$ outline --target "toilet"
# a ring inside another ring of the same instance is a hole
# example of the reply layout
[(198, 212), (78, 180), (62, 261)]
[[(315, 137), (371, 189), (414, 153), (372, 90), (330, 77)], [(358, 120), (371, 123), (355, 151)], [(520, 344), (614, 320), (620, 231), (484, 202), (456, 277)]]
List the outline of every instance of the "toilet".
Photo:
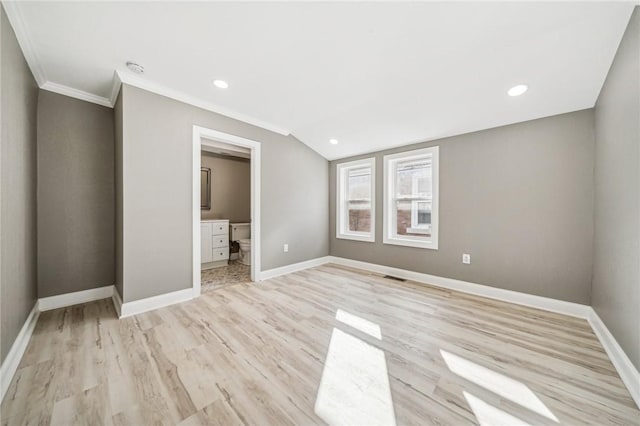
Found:
[(230, 229), (229, 235), (231, 241), (238, 242), (240, 247), (239, 259), (242, 264), (247, 265), (251, 265), (251, 223), (232, 223), (229, 225)]
[(239, 258), (242, 264), (247, 265), (251, 265), (251, 239), (242, 239), (238, 240), (240, 248), (240, 253)]

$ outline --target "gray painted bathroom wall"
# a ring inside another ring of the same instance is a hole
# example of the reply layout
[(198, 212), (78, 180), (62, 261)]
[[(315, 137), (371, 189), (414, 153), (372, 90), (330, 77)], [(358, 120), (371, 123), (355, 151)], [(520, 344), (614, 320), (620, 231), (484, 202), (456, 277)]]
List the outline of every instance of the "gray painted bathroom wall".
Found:
[[(261, 241), (262, 271), (273, 268), (328, 255), (328, 161), (291, 136), (287, 137), (214, 113), (124, 84), (121, 91), (123, 114), (122, 168), (123, 190), (123, 267), (124, 301), (127, 302), (192, 287), (192, 130), (194, 124), (260, 142), (262, 150), (261, 165)], [(283, 253), (283, 243), (289, 243), (289, 253)]]
[(595, 174), (595, 234), (592, 303), (594, 308), (636, 367), (640, 368), (640, 139), (640, 9), (636, 6), (595, 107), (596, 151)]
[[(495, 287), (585, 304), (590, 302), (593, 232), (593, 182), (594, 150), (593, 110), (586, 110), (521, 123), (330, 162), (330, 254), (337, 256), (482, 284)], [(435, 145), (440, 146), (440, 171), (439, 250), (433, 250), (383, 244), (383, 155)], [(336, 165), (344, 160), (376, 157), (376, 243), (337, 239), (335, 232)], [(470, 253), (472, 262), (469, 266), (462, 263), (462, 253)]]
[(115, 231), (114, 186), (114, 113), (113, 109), (47, 91), (41, 89), (38, 104), (38, 297), (45, 297), (85, 290), (114, 284), (114, 239)]
[(251, 216), (251, 182), (250, 161), (246, 159), (219, 156), (203, 151), (201, 157), (201, 166), (211, 168), (211, 209), (201, 210), (201, 219), (227, 219), (231, 222), (242, 223), (250, 222)]
[(38, 87), (26, 62), (4, 10), (0, 4), (0, 69), (1, 79), (0, 88), (1, 96), (0, 115), (1, 127), (0, 154), (0, 202), (1, 206), (0, 229), (0, 323), (0, 361), (4, 360), (37, 300), (37, 278), (36, 255), (37, 240), (36, 229), (36, 126)]

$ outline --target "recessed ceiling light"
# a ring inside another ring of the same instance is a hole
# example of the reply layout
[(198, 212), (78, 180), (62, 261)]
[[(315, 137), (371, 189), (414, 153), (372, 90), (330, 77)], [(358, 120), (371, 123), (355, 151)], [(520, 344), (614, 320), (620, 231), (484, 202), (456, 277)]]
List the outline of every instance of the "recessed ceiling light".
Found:
[(513, 97), (522, 95), (523, 94), (528, 90), (528, 86), (524, 84), (519, 84), (509, 89), (507, 93), (508, 95)]
[(216, 87), (224, 89), (228, 88), (228, 84), (226, 81), (222, 80), (214, 80), (213, 83)]
[(132, 71), (138, 74), (143, 74), (144, 72), (144, 67), (141, 65), (130, 61), (126, 63), (126, 66)]
[(340, 142), (336, 139), (330, 139), (329, 142), (331, 144), (336, 145)]

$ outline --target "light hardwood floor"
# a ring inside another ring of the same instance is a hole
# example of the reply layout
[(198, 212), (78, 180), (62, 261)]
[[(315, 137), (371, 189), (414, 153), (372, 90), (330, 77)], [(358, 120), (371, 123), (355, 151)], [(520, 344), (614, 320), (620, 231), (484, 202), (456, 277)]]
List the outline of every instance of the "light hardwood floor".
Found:
[(1, 407), (2, 424), (100, 425), (182, 424), (256, 425), (315, 424), (510, 424), (517, 423), (560, 425), (595, 424), (639, 424), (640, 414), (587, 321), (410, 282), (397, 282), (372, 274), (332, 265), (326, 265), (258, 283), (233, 285), (207, 293), (195, 300), (118, 321), (110, 299), (42, 313), (28, 348)]

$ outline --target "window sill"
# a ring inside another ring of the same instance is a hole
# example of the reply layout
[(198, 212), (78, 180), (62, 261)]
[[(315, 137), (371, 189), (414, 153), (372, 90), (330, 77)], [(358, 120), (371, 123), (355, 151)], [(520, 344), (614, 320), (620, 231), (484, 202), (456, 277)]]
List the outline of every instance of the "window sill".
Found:
[(352, 240), (356, 241), (367, 242), (375, 242), (375, 235), (369, 235), (347, 234), (337, 234), (336, 237), (338, 239)]
[(428, 241), (422, 241), (409, 239), (393, 238), (384, 238), (383, 244), (404, 246), (425, 249), (438, 250), (438, 246), (437, 241), (430, 240)]
[(409, 233), (416, 234), (422, 234), (429, 235), (431, 232), (431, 230), (426, 228), (410, 227), (405, 230)]

